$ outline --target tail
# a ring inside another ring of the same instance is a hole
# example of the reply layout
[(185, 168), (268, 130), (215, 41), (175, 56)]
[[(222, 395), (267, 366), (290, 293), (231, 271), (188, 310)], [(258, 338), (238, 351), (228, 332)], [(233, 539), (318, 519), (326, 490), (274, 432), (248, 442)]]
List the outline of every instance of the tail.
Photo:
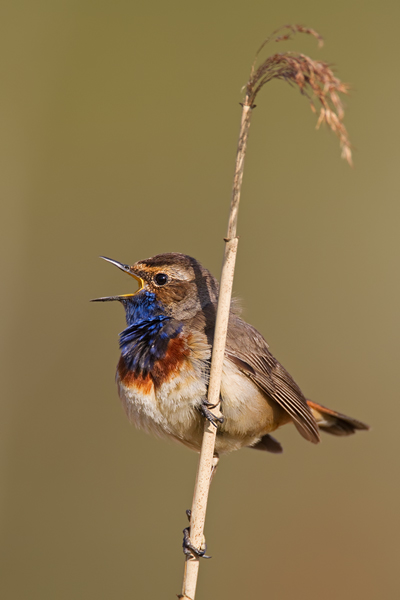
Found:
[[(354, 433), (358, 430), (370, 430), (370, 427), (362, 422), (327, 408), (314, 402), (307, 400), (307, 404), (311, 412), (315, 419), (319, 429), (336, 436), (346, 436)], [(268, 433), (262, 437), (260, 441), (251, 448), (281, 454), (283, 450), (279, 442)]]
[(307, 399), (307, 404), (316, 420), (319, 429), (328, 433), (338, 436), (344, 436), (352, 434), (356, 432), (356, 430), (370, 430), (369, 426), (357, 420), (342, 414), (311, 401)]

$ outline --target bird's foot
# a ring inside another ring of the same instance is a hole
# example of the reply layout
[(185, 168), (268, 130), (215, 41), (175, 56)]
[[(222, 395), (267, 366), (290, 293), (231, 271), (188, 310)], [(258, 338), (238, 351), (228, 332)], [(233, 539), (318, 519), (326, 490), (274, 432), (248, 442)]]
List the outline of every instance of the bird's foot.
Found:
[(213, 409), (217, 407), (220, 402), (219, 402), (216, 404), (211, 403), (205, 398), (204, 400), (203, 398), (202, 404), (208, 408)]
[[(208, 559), (212, 556), (205, 555), (207, 546), (204, 540), (201, 548), (197, 548), (191, 543), (190, 536), (190, 526), (183, 529), (183, 550), (184, 554), (188, 557), (195, 557)], [(191, 510), (187, 510), (186, 512), (189, 522), (191, 517)]]
[(224, 418), (222, 416), (218, 417), (211, 412), (210, 408), (215, 408), (216, 406), (204, 399), (201, 404), (199, 409), (201, 413), (211, 424), (217, 428), (218, 427), (218, 423), (221, 424), (224, 422)]

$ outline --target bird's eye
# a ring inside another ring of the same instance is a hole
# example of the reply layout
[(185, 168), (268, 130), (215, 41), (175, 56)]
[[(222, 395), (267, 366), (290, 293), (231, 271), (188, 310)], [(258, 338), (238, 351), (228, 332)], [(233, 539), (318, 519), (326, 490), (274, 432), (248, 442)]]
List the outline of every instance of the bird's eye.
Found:
[(158, 286), (162, 286), (166, 284), (168, 281), (168, 276), (164, 273), (159, 273), (154, 277), (155, 281)]

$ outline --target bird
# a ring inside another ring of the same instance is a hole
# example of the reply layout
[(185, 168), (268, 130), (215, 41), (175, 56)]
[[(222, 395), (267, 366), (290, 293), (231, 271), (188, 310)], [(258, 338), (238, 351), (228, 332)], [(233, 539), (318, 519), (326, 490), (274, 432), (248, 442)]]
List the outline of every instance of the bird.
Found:
[(270, 434), (285, 424), (293, 424), (302, 437), (316, 445), (320, 440), (320, 431), (339, 436), (346, 436), (370, 428), (366, 424), (307, 399), (293, 378), (273, 355), (263, 336), (252, 326), (242, 319), (237, 302), (231, 303), (220, 391), (221, 418), (215, 417), (209, 409), (207, 394), (219, 288), (217, 279), (193, 257), (179, 253), (164, 253), (135, 263), (131, 266), (106, 257), (101, 257), (135, 279), (140, 287), (135, 293), (93, 299), (97, 302), (119, 301), (125, 309), (127, 327), (119, 335), (120, 355), (116, 375), (118, 392), (128, 419), (139, 428), (161, 438), (172, 439), (195, 451), (200, 452), (205, 417), (217, 427), (215, 453), (217, 457), (245, 447), (280, 454), (283, 446)]

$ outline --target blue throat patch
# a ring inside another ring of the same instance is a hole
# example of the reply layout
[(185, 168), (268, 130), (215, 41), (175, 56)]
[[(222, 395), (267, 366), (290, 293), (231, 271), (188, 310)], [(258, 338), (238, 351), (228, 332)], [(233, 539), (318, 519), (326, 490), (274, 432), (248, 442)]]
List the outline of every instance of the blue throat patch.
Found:
[(120, 344), (121, 354), (128, 369), (144, 375), (151, 371), (156, 361), (163, 359), (167, 351), (169, 340), (178, 336), (182, 329), (182, 325), (165, 314), (163, 307), (156, 299), (155, 294), (147, 292), (141, 292), (130, 298), (122, 301), (126, 312), (127, 327), (120, 334)]

